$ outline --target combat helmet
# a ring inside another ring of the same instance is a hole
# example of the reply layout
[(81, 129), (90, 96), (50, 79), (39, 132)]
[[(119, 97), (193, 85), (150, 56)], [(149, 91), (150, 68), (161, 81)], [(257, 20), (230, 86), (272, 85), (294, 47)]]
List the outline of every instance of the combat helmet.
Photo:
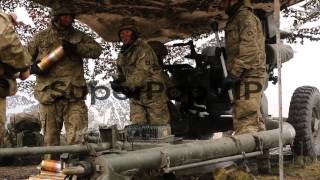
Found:
[(128, 29), (134, 32), (135, 35), (138, 36), (140, 35), (140, 32), (137, 26), (137, 22), (132, 18), (131, 17), (127, 17), (125, 18), (124, 18), (120, 24), (119, 30), (118, 32), (118, 36), (119, 36), (121, 31), (127, 29)]
[(75, 16), (75, 11), (70, 8), (71, 7), (65, 6), (53, 6), (51, 12), (51, 16), (55, 17), (63, 15), (68, 15), (66, 14), (70, 15)]

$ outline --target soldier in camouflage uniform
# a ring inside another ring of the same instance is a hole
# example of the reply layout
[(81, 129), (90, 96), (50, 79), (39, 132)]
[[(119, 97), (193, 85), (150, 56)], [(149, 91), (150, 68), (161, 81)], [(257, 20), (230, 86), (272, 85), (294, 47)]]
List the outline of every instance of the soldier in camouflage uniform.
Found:
[(135, 25), (135, 20), (126, 17), (122, 23), (119, 32), (119, 37), (123, 44), (117, 60), (117, 68), (119, 79), (110, 83), (113, 90), (122, 92), (130, 97), (130, 119), (135, 124), (165, 125), (169, 123), (169, 113), (167, 104), (168, 100), (162, 74), (162, 70), (157, 60), (156, 54), (148, 44), (139, 38), (139, 33)]
[(181, 93), (174, 82), (170, 77), (168, 73), (165, 70), (164, 58), (168, 55), (168, 50), (167, 48), (162, 42), (158, 41), (148, 41), (148, 43), (155, 53), (157, 57), (158, 61), (159, 64), (162, 69), (162, 74), (166, 89), (166, 93), (169, 99), (168, 102), (168, 106), (170, 117), (171, 122), (180, 118), (180, 113), (176, 106), (169, 100), (175, 100), (176, 98), (181, 96)]
[(16, 76), (23, 80), (29, 76), (29, 67), (31, 63), (31, 57), (21, 43), (16, 32), (14, 27), (16, 24), (16, 14), (12, 13), (7, 14), (0, 11), (0, 147), (3, 147), (5, 142), (5, 133), (6, 111), (6, 97), (10, 96), (15, 94), (17, 89), (16, 86)]
[(225, 31), (226, 41), (226, 53), (228, 58), (227, 65), (228, 75), (224, 82), (224, 87), (227, 89), (234, 87), (234, 93), (235, 97), (234, 106), (234, 129), (236, 134), (240, 134), (260, 131), (265, 129), (260, 110), (261, 98), (263, 91), (263, 87), (265, 83), (266, 69), (265, 41), (261, 23), (259, 19), (254, 15), (250, 0), (228, 0), (224, 2), (229, 18)]
[[(265, 130), (265, 125), (260, 110), (262, 94), (263, 93), (266, 77), (266, 66), (265, 41), (261, 23), (257, 16), (253, 12), (253, 8), (249, 0), (227, 0), (222, 2), (227, 14), (230, 16), (225, 31), (226, 43), (227, 65), (228, 75), (223, 84), (224, 89), (228, 89), (233, 88), (235, 97), (233, 111), (234, 121), (233, 121), (235, 133), (237, 135), (247, 133), (251, 133)], [(269, 152), (266, 150), (262, 156), (258, 157), (258, 169), (260, 173), (268, 173), (270, 169)]]
[[(62, 126), (65, 125), (68, 144), (72, 144), (81, 143), (83, 139), (83, 134), (86, 133), (88, 122), (88, 111), (84, 100), (87, 94), (87, 86), (84, 77), (83, 58), (98, 58), (102, 51), (101, 46), (90, 36), (80, 31), (73, 28), (72, 24), (76, 15), (70, 10), (65, 7), (55, 7), (51, 12), (53, 17), (50, 25), (44, 30), (36, 34), (28, 46), (29, 51), (33, 59), (33, 64), (31, 67), (31, 71), (36, 74), (35, 97), (40, 103), (40, 118), (44, 132), (44, 145), (49, 146), (59, 145), (60, 141), (59, 139)], [(50, 68), (46, 70), (41, 70), (37, 64), (39, 61), (59, 46), (63, 47), (64, 54), (60, 60)], [(48, 155), (46, 159), (51, 158)]]
[(162, 42), (158, 41), (148, 41), (148, 43), (155, 53), (159, 64), (162, 69), (163, 80), (164, 80), (167, 92), (166, 90), (166, 92), (168, 96), (171, 100), (171, 98), (173, 99), (181, 95), (175, 84), (172, 80), (168, 74), (165, 70), (165, 66), (164, 61), (165, 58), (168, 54), (168, 50), (164, 44)]

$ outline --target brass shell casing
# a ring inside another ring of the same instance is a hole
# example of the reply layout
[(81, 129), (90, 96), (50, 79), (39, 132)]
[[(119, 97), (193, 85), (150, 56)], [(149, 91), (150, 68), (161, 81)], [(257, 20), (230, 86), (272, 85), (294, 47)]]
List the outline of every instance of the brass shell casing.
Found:
[(54, 172), (60, 172), (61, 170), (61, 163), (59, 161), (53, 160), (43, 160), (41, 163), (41, 170), (45, 171)]
[(57, 48), (52, 52), (48, 55), (41, 59), (41, 61), (36, 65), (40, 68), (39, 69), (43, 71), (43, 70), (47, 70), (48, 69), (54, 64), (61, 59), (64, 54), (64, 51), (62, 46), (60, 46)]
[(66, 175), (62, 173), (61, 163), (60, 161), (52, 160), (43, 160), (40, 165), (40, 173), (37, 175), (30, 176), (28, 180), (65, 180), (66, 176)]

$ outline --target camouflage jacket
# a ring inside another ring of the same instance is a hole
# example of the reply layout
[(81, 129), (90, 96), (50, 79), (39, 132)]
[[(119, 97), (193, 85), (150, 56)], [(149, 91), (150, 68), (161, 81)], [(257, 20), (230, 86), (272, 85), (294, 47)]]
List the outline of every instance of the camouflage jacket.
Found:
[[(158, 63), (157, 58), (154, 52), (150, 46), (146, 43), (140, 39), (137, 39), (129, 48), (124, 51), (119, 53), (117, 63), (117, 67), (118, 75), (123, 77), (127, 80), (122, 84), (132, 90), (141, 89), (139, 97), (141, 101), (148, 102), (146, 101), (162, 100), (167, 101), (166, 90), (161, 67)], [(149, 92), (152, 97), (147, 98)]]
[(87, 93), (87, 88), (85, 78), (84, 80), (83, 58), (98, 58), (102, 50), (101, 46), (92, 38), (84, 33), (75, 29), (72, 27), (66, 30), (57, 30), (54, 25), (50, 25), (48, 28), (38, 33), (28, 45), (28, 49), (34, 61), (39, 61), (62, 44), (62, 40), (65, 40), (77, 45), (76, 53), (72, 54), (66, 54), (44, 74), (42, 75), (37, 75), (35, 90), (35, 97), (41, 103), (50, 103), (54, 102), (56, 98), (63, 97), (71, 100), (78, 99), (83, 99)]
[(11, 17), (8, 15), (0, 11), (0, 77), (6, 75), (12, 76), (14, 73), (24, 71), (30, 66), (31, 62), (31, 57), (27, 51), (22, 45), (17, 33), (16, 34), (15, 29), (11, 21)]
[(237, 11), (233, 17), (231, 17), (227, 24), (225, 32), (226, 41), (227, 65), (228, 72), (236, 76), (241, 77), (245, 76), (248, 77), (264, 77), (266, 72), (266, 64), (265, 45), (265, 41), (261, 23), (259, 19), (254, 14), (251, 7), (248, 5), (242, 5)]

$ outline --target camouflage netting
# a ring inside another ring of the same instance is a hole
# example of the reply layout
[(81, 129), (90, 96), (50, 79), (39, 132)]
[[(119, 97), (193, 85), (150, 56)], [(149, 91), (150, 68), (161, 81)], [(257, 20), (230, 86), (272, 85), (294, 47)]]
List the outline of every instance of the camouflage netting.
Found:
[[(213, 19), (220, 22), (220, 27), (223, 27), (227, 17), (222, 9), (219, 9), (218, 4), (221, 0), (201, 0), (197, 1), (191, 0), (184, 0), (180, 1), (172, 0), (160, 0), (154, 1), (132, 0), (77, 0), (64, 1), (58, 0), (32, 0), (34, 1), (50, 7), (62, 4), (71, 8), (77, 13), (82, 15), (77, 18), (88, 25), (107, 41), (117, 41), (117, 31), (119, 27), (119, 24), (124, 17), (129, 16), (133, 17), (137, 22), (144, 38), (154, 40), (159, 40), (163, 42), (167, 42), (174, 39), (182, 39), (188, 37), (210, 32), (211, 30), (207, 23)], [(253, 0), (255, 9), (262, 9), (267, 12), (273, 12), (273, 0)], [(303, 0), (281, 0), (283, 7), (292, 5), (302, 1)]]

